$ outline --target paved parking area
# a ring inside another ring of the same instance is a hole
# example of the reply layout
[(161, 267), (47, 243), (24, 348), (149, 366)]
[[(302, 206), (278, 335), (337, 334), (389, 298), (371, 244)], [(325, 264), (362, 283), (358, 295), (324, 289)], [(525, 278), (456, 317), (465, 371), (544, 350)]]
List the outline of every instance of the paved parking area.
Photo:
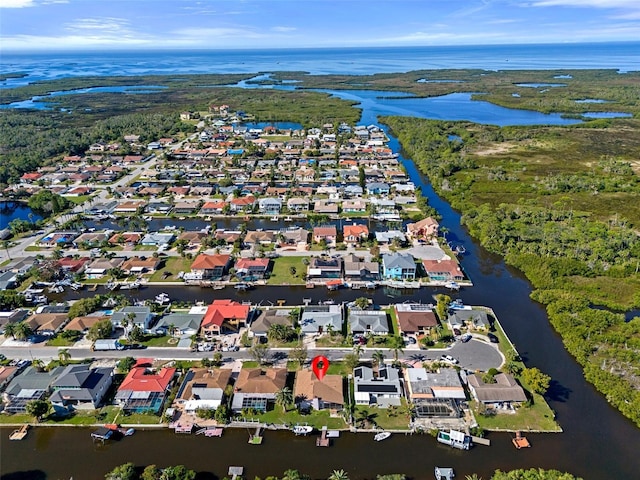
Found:
[(421, 350), (415, 353), (407, 351), (405, 353), (405, 357), (410, 360), (438, 360), (442, 354), (450, 355), (459, 360), (459, 367), (469, 370), (479, 370), (486, 371), (492, 368), (499, 368), (505, 360), (495, 344), (475, 338), (465, 343), (458, 341), (450, 349), (443, 349)]

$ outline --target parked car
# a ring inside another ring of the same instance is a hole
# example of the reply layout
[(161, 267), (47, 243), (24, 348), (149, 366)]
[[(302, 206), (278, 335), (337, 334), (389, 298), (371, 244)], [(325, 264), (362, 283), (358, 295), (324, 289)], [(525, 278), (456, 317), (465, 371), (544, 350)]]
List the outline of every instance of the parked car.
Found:
[(446, 355), (444, 354), (440, 357), (440, 361), (446, 363), (453, 365), (455, 365), (459, 363), (459, 361), (455, 358), (450, 355)]
[(498, 338), (495, 334), (491, 333), (488, 333), (488, 338), (491, 343), (499, 343), (499, 339)]
[(463, 335), (462, 335), (460, 339), (464, 344), (472, 339), (472, 335), (468, 333), (467, 333)]

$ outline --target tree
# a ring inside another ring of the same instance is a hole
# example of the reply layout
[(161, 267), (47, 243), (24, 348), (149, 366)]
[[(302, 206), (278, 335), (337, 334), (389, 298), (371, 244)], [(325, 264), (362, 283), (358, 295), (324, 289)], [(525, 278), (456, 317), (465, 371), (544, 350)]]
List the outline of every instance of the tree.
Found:
[(396, 335), (389, 338), (389, 343), (388, 341), (389, 348), (393, 350), (394, 356), (394, 360), (397, 364), (398, 361), (399, 353), (402, 353), (404, 350), (404, 339), (400, 336)]
[(359, 297), (354, 301), (354, 305), (359, 308), (363, 310), (368, 308), (369, 304), (369, 299), (366, 297)]
[(264, 344), (257, 344), (249, 349), (249, 354), (261, 365), (267, 363), (270, 356), (270, 352), (268, 346)]
[(131, 462), (118, 466), (115, 468), (105, 476), (105, 480), (137, 480), (138, 476), (135, 469), (135, 465)]
[(146, 466), (141, 475), (141, 480), (160, 480), (162, 472), (162, 470), (154, 464)]
[(34, 334), (30, 326), (23, 321), (15, 324), (15, 330), (13, 333), (13, 337), (18, 340), (26, 340)]
[(136, 363), (136, 359), (132, 357), (128, 356), (130, 357), (125, 357), (118, 361), (117, 366), (117, 370), (122, 373), (128, 373), (133, 367)]
[(192, 470), (188, 469), (182, 465), (178, 465), (171, 467), (167, 467), (163, 470), (161, 475), (160, 480), (194, 480), (196, 476), (196, 472)]
[(384, 353), (380, 350), (377, 350), (373, 353), (372, 358), (372, 362), (377, 371), (379, 371), (380, 367), (384, 364), (385, 357)]
[(98, 339), (105, 339), (110, 337), (113, 331), (113, 327), (110, 319), (106, 319), (98, 322), (91, 327), (87, 335), (87, 339), (94, 341)]
[(360, 361), (359, 355), (353, 352), (351, 352), (345, 355), (343, 360), (344, 364), (348, 370), (352, 370), (354, 369), (359, 365)]
[(14, 290), (4, 290), (0, 292), (0, 310), (13, 310), (20, 307), (23, 307), (26, 303), (25, 297), (20, 293)]
[(15, 335), (17, 326), (17, 323), (13, 322), (9, 323), (7, 323), (4, 328), (4, 334), (5, 338), (9, 336), (10, 336), (15, 339)]
[(304, 345), (300, 344), (295, 347), (291, 349), (288, 356), (293, 361), (297, 361), (301, 368), (306, 361), (308, 357), (308, 350)]
[(441, 322), (447, 318), (448, 309), (451, 302), (451, 297), (447, 295), (442, 294), (438, 294), (436, 297), (437, 304), (436, 305), (436, 312)]
[(229, 412), (227, 406), (223, 404), (221, 404), (215, 411), (214, 417), (217, 422), (223, 424), (227, 422), (229, 416)]
[(60, 348), (58, 351), (58, 357), (61, 364), (62, 365), (66, 365), (71, 358), (71, 354), (68, 348)]
[(525, 368), (522, 372), (522, 378), (532, 391), (539, 394), (544, 395), (547, 391), (550, 385), (551, 377), (543, 373), (537, 368)]
[(328, 480), (349, 480), (348, 474), (343, 470), (341, 469), (339, 470), (334, 470), (328, 478)]
[(287, 407), (293, 402), (293, 395), (292, 390), (286, 386), (276, 392), (275, 399), (275, 403), (283, 408), (283, 410), (286, 414)]
[(51, 405), (48, 401), (42, 400), (32, 400), (27, 403), (25, 407), (28, 414), (34, 416), (37, 422), (49, 412)]
[(129, 340), (135, 342), (139, 342), (144, 340), (144, 333), (142, 329), (137, 325), (133, 325), (127, 336)]

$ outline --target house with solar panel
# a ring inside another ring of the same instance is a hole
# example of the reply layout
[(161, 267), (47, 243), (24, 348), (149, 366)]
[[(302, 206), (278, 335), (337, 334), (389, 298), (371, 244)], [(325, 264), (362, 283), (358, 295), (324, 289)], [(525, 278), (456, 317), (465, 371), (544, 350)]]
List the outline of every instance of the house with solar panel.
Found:
[(362, 405), (377, 406), (381, 408), (386, 408), (390, 406), (400, 406), (403, 395), (403, 391), (398, 369), (391, 366), (384, 365), (379, 367), (377, 372), (373, 369), (367, 366), (360, 366), (354, 369), (354, 396), (357, 405)]

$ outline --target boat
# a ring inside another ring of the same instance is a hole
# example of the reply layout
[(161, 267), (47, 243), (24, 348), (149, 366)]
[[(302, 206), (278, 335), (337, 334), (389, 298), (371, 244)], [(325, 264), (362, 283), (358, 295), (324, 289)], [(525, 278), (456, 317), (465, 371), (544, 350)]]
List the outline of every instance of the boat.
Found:
[(463, 432), (454, 430), (445, 431), (439, 430), (436, 438), (438, 442), (451, 446), (453, 448), (464, 450), (468, 450), (471, 446), (471, 437)]
[(135, 429), (133, 428), (129, 428), (125, 430), (124, 433), (125, 436), (131, 436), (135, 433)]
[(104, 442), (105, 441), (111, 438), (114, 433), (115, 430), (109, 428), (103, 427), (99, 427), (99, 428), (91, 433), (91, 437), (95, 440), (100, 440)]
[(270, 219), (271, 221), (276, 222), (279, 220), (278, 217), (279, 216), (272, 216)]
[(516, 434), (512, 441), (516, 449), (526, 448), (531, 447), (531, 445), (527, 438), (522, 436), (520, 431), (516, 431)]
[(155, 296), (155, 302), (160, 305), (165, 305), (171, 302), (169, 295), (166, 293), (161, 293)]
[(10, 434), (9, 439), (12, 440), (21, 440), (25, 438), (27, 434), (29, 427), (29, 425), (24, 425), (18, 429), (15, 430)]
[(377, 441), (382, 441), (390, 437), (391, 436), (391, 432), (388, 432), (385, 431), (378, 433), (374, 436), (374, 440)]
[(292, 428), (293, 433), (296, 435), (306, 435), (312, 432), (313, 431), (313, 427), (312, 426), (304, 425), (297, 425)]
[(287, 222), (292, 222), (293, 220), (294, 219), (290, 216), (288, 216), (284, 218), (284, 221)]
[(467, 252), (464, 246), (463, 245), (459, 245), (455, 247), (454, 252), (457, 255), (461, 255)]
[(366, 289), (376, 289), (377, 285), (375, 282), (366, 282), (364, 286), (365, 286)]
[(460, 289), (460, 285), (457, 283), (453, 281), (449, 281), (451, 282), (446, 282), (444, 285), (445, 287), (450, 289), (452, 290), (456, 290), (456, 291)]
[(453, 479), (455, 475), (454, 472), (453, 468), (445, 467), (439, 467), (435, 466), (434, 472), (436, 480), (449, 480)]
[(244, 291), (248, 290), (252, 288), (252, 285), (248, 283), (238, 283), (238, 284), (234, 286), (234, 288), (240, 291)]

